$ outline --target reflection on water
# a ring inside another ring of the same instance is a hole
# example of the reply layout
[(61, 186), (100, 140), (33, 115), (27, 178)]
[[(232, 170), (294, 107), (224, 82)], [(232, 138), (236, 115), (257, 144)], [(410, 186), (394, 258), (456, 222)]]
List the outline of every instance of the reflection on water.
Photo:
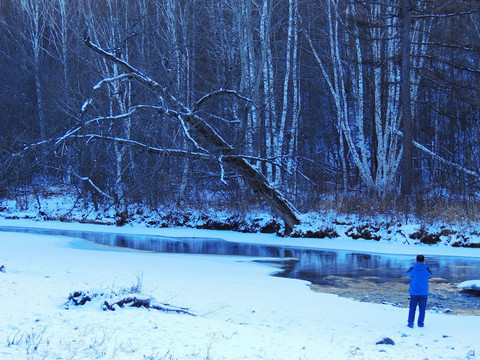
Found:
[[(243, 256), (269, 258), (274, 258), (270, 261), (262, 259), (261, 262), (268, 262), (280, 267), (280, 271), (274, 275), (278, 276), (306, 280), (316, 284), (322, 284), (327, 276), (331, 275), (349, 277), (369, 277), (378, 282), (387, 282), (397, 279), (405, 278), (407, 269), (414, 263), (414, 256), (408, 255), (373, 254), (340, 250), (331, 250), (313, 249), (291, 246), (282, 246), (232, 242), (219, 239), (197, 238), (176, 238), (148, 235), (135, 235), (108, 233), (102, 233), (91, 231), (77, 231), (50, 229), (7, 227), (0, 227), (0, 231), (13, 231), (65, 236), (85, 239), (99, 244), (143, 250), (167, 253), (202, 254)], [(480, 279), (480, 258), (448, 257), (428, 257), (427, 262), (435, 277), (456, 283), (473, 279)]]

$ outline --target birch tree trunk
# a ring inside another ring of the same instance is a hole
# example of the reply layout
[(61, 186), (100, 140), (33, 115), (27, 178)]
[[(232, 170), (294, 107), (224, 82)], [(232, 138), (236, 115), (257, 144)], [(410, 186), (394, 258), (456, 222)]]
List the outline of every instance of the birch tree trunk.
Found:
[[(298, 148), (298, 132), (299, 124), (301, 99), (300, 82), (300, 67), (298, 61), (298, 18), (299, 17), (298, 10), (298, 1), (294, 0), (292, 10), (293, 14), (292, 25), (293, 38), (292, 61), (292, 84), (293, 88), (292, 109), (292, 117), (290, 135), (288, 143), (288, 152), (287, 171), (291, 173), (296, 173), (297, 165), (296, 159)], [(294, 188), (296, 189), (296, 180)]]
[(63, 90), (68, 92), (68, 70), (69, 72), (68, 55), (69, 40), (68, 37), (68, 22), (71, 17), (69, 13), (71, 10), (71, 4), (67, 3), (69, 0), (54, 0), (49, 15), (49, 24), (54, 41), (52, 43), (62, 67)]
[[(192, 83), (191, 68), (192, 68), (189, 44), (188, 34), (193, 35), (189, 31), (187, 23), (188, 19), (186, 17), (194, 15), (188, 14), (187, 4), (183, 5), (175, 0), (167, 0), (164, 15), (167, 26), (169, 36), (168, 41), (168, 47), (173, 54), (173, 58), (170, 65), (172, 68), (176, 94), (187, 105), (191, 105)], [(185, 198), (189, 179), (189, 171), (190, 161), (188, 157), (184, 159), (180, 188), (178, 196), (180, 201)], [(183, 149), (188, 150), (187, 140), (181, 131), (179, 133), (181, 137), (180, 142)], [(194, 19), (189, 20), (194, 21)]]
[[(96, 4), (90, 0), (86, 0), (84, 11), (86, 15), (88, 30), (91, 38), (98, 42), (106, 42), (109, 48), (115, 49), (116, 54), (129, 61), (129, 50), (128, 43), (124, 41), (125, 34), (122, 34), (122, 29), (128, 29), (130, 10), (128, 0), (123, 0), (119, 3), (107, 2), (106, 17), (97, 19), (94, 9)], [(133, 158), (128, 147), (121, 143), (113, 141), (114, 165), (114, 185), (113, 189), (116, 213), (121, 221), (128, 216), (128, 200), (125, 191), (125, 175), (130, 173), (134, 166)], [(109, 62), (103, 59), (99, 66), (99, 70), (105, 78), (119, 79), (108, 83), (109, 114), (112, 118), (115, 113), (128, 113), (131, 105), (131, 83), (122, 81), (119, 77), (120, 74), (118, 64)], [(131, 117), (125, 117), (119, 121), (111, 122), (106, 129), (113, 137), (119, 136), (129, 140), (131, 136)]]
[[(260, 35), (262, 52), (263, 72), (263, 86), (264, 92), (263, 96), (264, 100), (264, 122), (266, 158), (271, 160), (275, 159), (275, 149), (276, 134), (275, 129), (276, 125), (277, 113), (275, 101), (274, 84), (273, 65), (272, 52), (270, 40), (271, 14), (271, 0), (263, 0), (262, 4), (260, 28)], [(266, 176), (269, 181), (273, 181), (274, 177), (275, 169), (272, 163), (268, 162), (266, 165)]]
[[(328, 0), (326, 5), (327, 31), (329, 43), (329, 67), (318, 53), (312, 40), (307, 33), (307, 38), (334, 100), (341, 147), (344, 140), (349, 150), (349, 155), (367, 189), (381, 196), (395, 192), (397, 188), (395, 180), (403, 150), (397, 134), (400, 130), (400, 88), (397, 80), (400, 76), (400, 68), (396, 62), (399, 45), (398, 19), (395, 15), (395, 7), (379, 2), (362, 4), (337, 0)], [(369, 23), (369, 42), (361, 34), (357, 21), (360, 16)], [(365, 88), (365, 72), (371, 74), (372, 101), (371, 106)], [(363, 61), (365, 48), (371, 55), (373, 60), (371, 65)], [(352, 64), (346, 72), (344, 57), (354, 60)], [(364, 131), (367, 127), (374, 130), (369, 135)], [(367, 108), (372, 108), (371, 117), (368, 116)], [(371, 126), (366, 122), (370, 119), (374, 122)], [(368, 66), (372, 66), (372, 71), (368, 72)], [(352, 91), (346, 91), (351, 85)], [(346, 188), (346, 178), (343, 184)]]
[[(344, 70), (341, 54), (341, 50), (344, 38), (341, 34), (339, 28), (341, 22), (339, 17), (338, 4), (337, 0), (328, 0), (326, 9), (329, 52), (330, 67), (329, 69), (316, 49), (310, 36), (307, 33), (307, 39), (313, 52), (322, 74), (328, 85), (331, 94), (334, 100), (337, 126), (339, 133), (339, 141), (342, 146), (344, 140), (350, 151), (350, 155), (359, 172), (360, 176), (369, 189), (375, 190), (375, 184), (371, 172), (370, 166), (367, 160), (367, 150), (363, 136), (363, 126), (364, 116), (360, 113), (356, 112), (353, 122), (359, 130), (358, 135), (352, 129), (350, 122), (350, 116), (348, 108), (348, 99), (346, 88)], [(343, 151), (341, 151), (342, 164), (344, 168), (344, 190), (346, 191), (347, 184), (346, 171), (346, 159), (343, 159)], [(355, 88), (358, 96), (361, 96), (362, 87), (356, 84)], [(352, 101), (364, 102), (363, 96)], [(361, 77), (359, 77), (353, 81), (361, 81)], [(357, 46), (356, 51), (362, 51)], [(356, 56), (362, 57), (361, 53)]]
[[(258, 64), (264, 61), (264, 53), (261, 60), (257, 59), (257, 55), (255, 51), (254, 34), (255, 29), (252, 17), (252, 4), (251, 0), (240, 0), (237, 6), (237, 22), (239, 37), (240, 64), (241, 72), (239, 89), (241, 93), (248, 94), (254, 102), (258, 102), (260, 98), (259, 93), (259, 88), (260, 84)], [(261, 124), (260, 115), (257, 107), (250, 103), (246, 117), (245, 124), (241, 127), (245, 134), (245, 147), (246, 153), (255, 156), (260, 154), (261, 150), (259, 146), (260, 133), (259, 129)]]
[(401, 73), (401, 92), (402, 120), (403, 142), (402, 174), (401, 181), (401, 191), (403, 195), (409, 195), (412, 191), (412, 173), (413, 169), (412, 160), (412, 124), (412, 112), (411, 105), (410, 82), (410, 44), (411, 10), (409, 0), (402, 0), (402, 20)]
[[(298, 13), (297, 0), (288, 0), (287, 30), (284, 49), (280, 50), (285, 61), (275, 63), (272, 41), (272, 37), (275, 31), (272, 27), (274, 9), (277, 4), (270, 0), (263, 0), (261, 10), (260, 32), (263, 66), (263, 83), (265, 138), (266, 157), (270, 160), (266, 166), (266, 177), (281, 189), (284, 181), (282, 173), (283, 165), (287, 168), (292, 168), (292, 160), (283, 161), (289, 151), (293, 152), (295, 140), (294, 136), (298, 122), (298, 109), (299, 105), (298, 80), (297, 54), (298, 44), (297, 23)], [(287, 140), (287, 129), (289, 125), (291, 130), (289, 135), (293, 136), (291, 146)], [(279, 73), (284, 75), (281, 77), (275, 74)]]
[[(25, 17), (25, 25), (26, 23), (24, 38), (29, 42), (32, 59), (32, 64), (36, 98), (37, 116), (41, 142), (46, 140), (46, 130), (44, 110), (43, 94), (41, 59), (43, 51), (43, 41), (46, 24), (47, 2), (44, 0), (20, 0), (19, 7)], [(45, 176), (46, 154), (46, 147), (42, 145), (41, 149), (42, 165), (42, 170)]]
[[(287, 114), (289, 114), (289, 109), (290, 87), (291, 89), (290, 79), (293, 65), (292, 64), (293, 39), (295, 11), (295, 7), (294, 0), (289, 0), (288, 13), (288, 24), (286, 44), (286, 48), (285, 73), (283, 81), (283, 94), (281, 116), (279, 124), (276, 124), (276, 128), (273, 147), (274, 154), (274, 158), (281, 163), (284, 153), (284, 145), (287, 120)], [(280, 187), (282, 184), (282, 171), (280, 167), (278, 167), (275, 174), (275, 184)]]

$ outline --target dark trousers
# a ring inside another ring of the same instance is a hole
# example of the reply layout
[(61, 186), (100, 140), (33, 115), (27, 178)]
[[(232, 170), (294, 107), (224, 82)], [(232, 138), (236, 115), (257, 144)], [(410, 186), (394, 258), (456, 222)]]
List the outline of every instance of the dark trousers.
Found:
[(419, 308), (418, 325), (418, 326), (422, 326), (424, 325), (425, 313), (427, 302), (427, 297), (429, 296), (423, 295), (410, 295), (410, 303), (408, 319), (408, 323), (409, 325), (413, 325), (415, 320), (415, 315), (417, 304)]

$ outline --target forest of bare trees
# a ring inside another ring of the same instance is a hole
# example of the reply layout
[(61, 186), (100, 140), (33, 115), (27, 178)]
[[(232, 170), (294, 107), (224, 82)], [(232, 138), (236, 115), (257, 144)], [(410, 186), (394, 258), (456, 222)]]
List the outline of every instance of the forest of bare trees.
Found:
[(475, 198), (479, 189), (480, 165), (480, 1), (371, 0), (0, 0), (0, 197), (26, 187), (45, 187), (60, 183), (75, 186), (83, 198), (93, 203), (111, 201), (119, 215), (128, 216), (128, 204), (195, 206), (228, 204), (246, 207), (257, 202), (259, 194), (290, 225), (296, 224), (296, 208), (304, 211), (317, 209), (325, 195), (345, 196), (352, 195), (388, 199), (428, 197)]

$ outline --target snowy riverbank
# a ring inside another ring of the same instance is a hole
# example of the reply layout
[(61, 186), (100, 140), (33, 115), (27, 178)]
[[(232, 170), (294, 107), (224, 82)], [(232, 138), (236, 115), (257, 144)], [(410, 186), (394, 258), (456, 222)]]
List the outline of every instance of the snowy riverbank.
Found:
[[(0, 359), (212, 359), (276, 359), (472, 359), (480, 353), (478, 317), (427, 312), (426, 328), (406, 328), (406, 310), (386, 305), (369, 304), (311, 291), (306, 282), (268, 276), (272, 269), (263, 265), (251, 263), (248, 258), (216, 256), (163, 254), (125, 250), (114, 251), (83, 241), (72, 241), (66, 237), (0, 232), (0, 262), (5, 272), (0, 273), (0, 334)], [(478, 249), (453, 248), (448, 246), (413, 246), (400, 243), (344, 239), (295, 239), (279, 238), (271, 234), (249, 234), (189, 229), (157, 229), (134, 226), (120, 228), (71, 223), (1, 220), (0, 225), (80, 228), (85, 230), (136, 233), (153, 233), (166, 236), (222, 237), (227, 240), (270, 243), (293, 242), (297, 245), (325, 247), (356, 247), (364, 251), (432, 254), (438, 252), (455, 255), (480, 256)], [(161, 312), (153, 309), (127, 308), (103, 312), (101, 299), (94, 299), (83, 306), (65, 308), (68, 297), (73, 291), (88, 291), (92, 293), (119, 294), (133, 289), (141, 291), (133, 296), (187, 308), (197, 316)], [(377, 344), (385, 338), (393, 339), (394, 345)]]
[[(301, 214), (301, 224), (295, 227), (290, 238), (283, 239), (283, 223), (267, 212), (255, 211), (247, 213), (224, 211), (216, 209), (193, 210), (183, 209), (151, 209), (145, 206), (132, 204), (129, 209), (129, 217), (125, 219), (117, 219), (113, 206), (101, 205), (96, 208), (71, 194), (71, 189), (50, 189), (50, 195), (36, 196), (32, 194), (18, 197), (14, 199), (0, 199), (0, 220), (19, 220), (38, 224), (62, 221), (70, 228), (85, 223), (110, 225), (108, 231), (121, 228), (121, 231), (149, 231), (137, 229), (151, 229), (161, 235), (169, 236), (170, 231), (180, 228), (194, 232), (198, 234), (197, 230), (235, 230), (235, 241), (251, 241), (252, 237), (269, 242), (304, 244), (311, 246), (329, 248), (357, 248), (372, 251), (395, 253), (416, 253), (415, 247), (402, 245), (417, 245), (429, 252), (440, 255), (451, 250), (456, 254), (478, 253), (480, 249), (480, 223), (465, 221), (447, 222), (433, 221), (427, 222), (404, 214), (374, 215), (343, 214), (333, 211)], [(279, 235), (264, 236), (265, 232)], [(115, 226), (120, 221), (123, 226)], [(258, 237), (251, 234), (263, 234)]]

